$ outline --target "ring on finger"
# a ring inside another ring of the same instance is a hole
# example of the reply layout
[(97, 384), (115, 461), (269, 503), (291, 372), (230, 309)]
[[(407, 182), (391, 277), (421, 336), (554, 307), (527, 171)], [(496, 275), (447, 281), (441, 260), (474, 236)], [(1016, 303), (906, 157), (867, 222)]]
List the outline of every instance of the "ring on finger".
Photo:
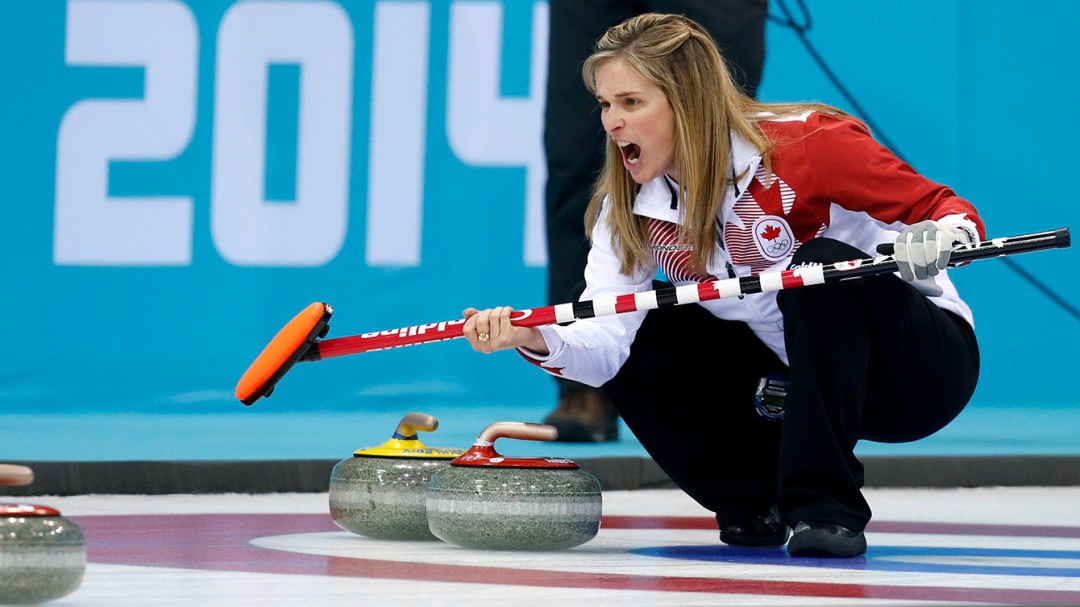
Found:
[(479, 332), (478, 335), (478, 340), (481, 342), (485, 342), (489, 341), (491, 335), (487, 332)]

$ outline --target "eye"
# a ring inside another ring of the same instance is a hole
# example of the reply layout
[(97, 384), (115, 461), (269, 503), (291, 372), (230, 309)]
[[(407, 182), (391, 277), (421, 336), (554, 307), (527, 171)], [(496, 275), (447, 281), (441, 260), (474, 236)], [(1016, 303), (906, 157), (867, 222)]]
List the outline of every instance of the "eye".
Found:
[(605, 101), (601, 100), (597, 100), (599, 105), (602, 109), (608, 109), (610, 106), (610, 102)]
[(631, 97), (629, 97), (625, 99), (625, 105), (630, 106), (635, 106), (641, 103), (638, 99)]

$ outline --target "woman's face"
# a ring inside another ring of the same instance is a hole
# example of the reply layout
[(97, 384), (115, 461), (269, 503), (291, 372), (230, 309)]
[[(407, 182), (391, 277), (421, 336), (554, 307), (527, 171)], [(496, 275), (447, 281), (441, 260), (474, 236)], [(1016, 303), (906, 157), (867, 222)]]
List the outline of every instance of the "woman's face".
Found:
[(621, 59), (612, 59), (600, 65), (595, 72), (596, 96), (602, 108), (602, 123), (610, 138), (621, 150), (624, 165), (636, 183), (643, 184), (665, 173), (678, 181), (675, 153), (675, 116), (663, 91), (655, 84), (642, 76)]

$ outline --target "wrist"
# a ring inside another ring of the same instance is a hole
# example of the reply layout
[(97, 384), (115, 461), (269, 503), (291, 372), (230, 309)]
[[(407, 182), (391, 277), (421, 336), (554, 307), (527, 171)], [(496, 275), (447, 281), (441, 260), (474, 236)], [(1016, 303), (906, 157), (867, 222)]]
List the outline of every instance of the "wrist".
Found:
[(547, 357), (550, 353), (547, 343), (540, 331), (533, 328), (528, 337), (519, 347), (522, 349), (535, 356), (542, 357)]
[(944, 217), (936, 221), (940, 226), (950, 228), (953, 232), (959, 244), (965, 245), (974, 243), (979, 240), (978, 232), (974, 223), (966, 217), (966, 214), (956, 214)]

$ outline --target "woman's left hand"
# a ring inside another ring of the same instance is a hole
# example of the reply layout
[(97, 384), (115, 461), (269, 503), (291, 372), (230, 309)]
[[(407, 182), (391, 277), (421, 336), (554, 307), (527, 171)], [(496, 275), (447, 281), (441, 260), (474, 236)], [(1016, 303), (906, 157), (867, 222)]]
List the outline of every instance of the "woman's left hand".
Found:
[(960, 230), (947, 224), (930, 220), (925, 220), (907, 227), (899, 233), (894, 245), (894, 254), (902, 279), (909, 282), (925, 280), (936, 275), (947, 268), (953, 248), (959, 244), (966, 244), (967, 240)]

